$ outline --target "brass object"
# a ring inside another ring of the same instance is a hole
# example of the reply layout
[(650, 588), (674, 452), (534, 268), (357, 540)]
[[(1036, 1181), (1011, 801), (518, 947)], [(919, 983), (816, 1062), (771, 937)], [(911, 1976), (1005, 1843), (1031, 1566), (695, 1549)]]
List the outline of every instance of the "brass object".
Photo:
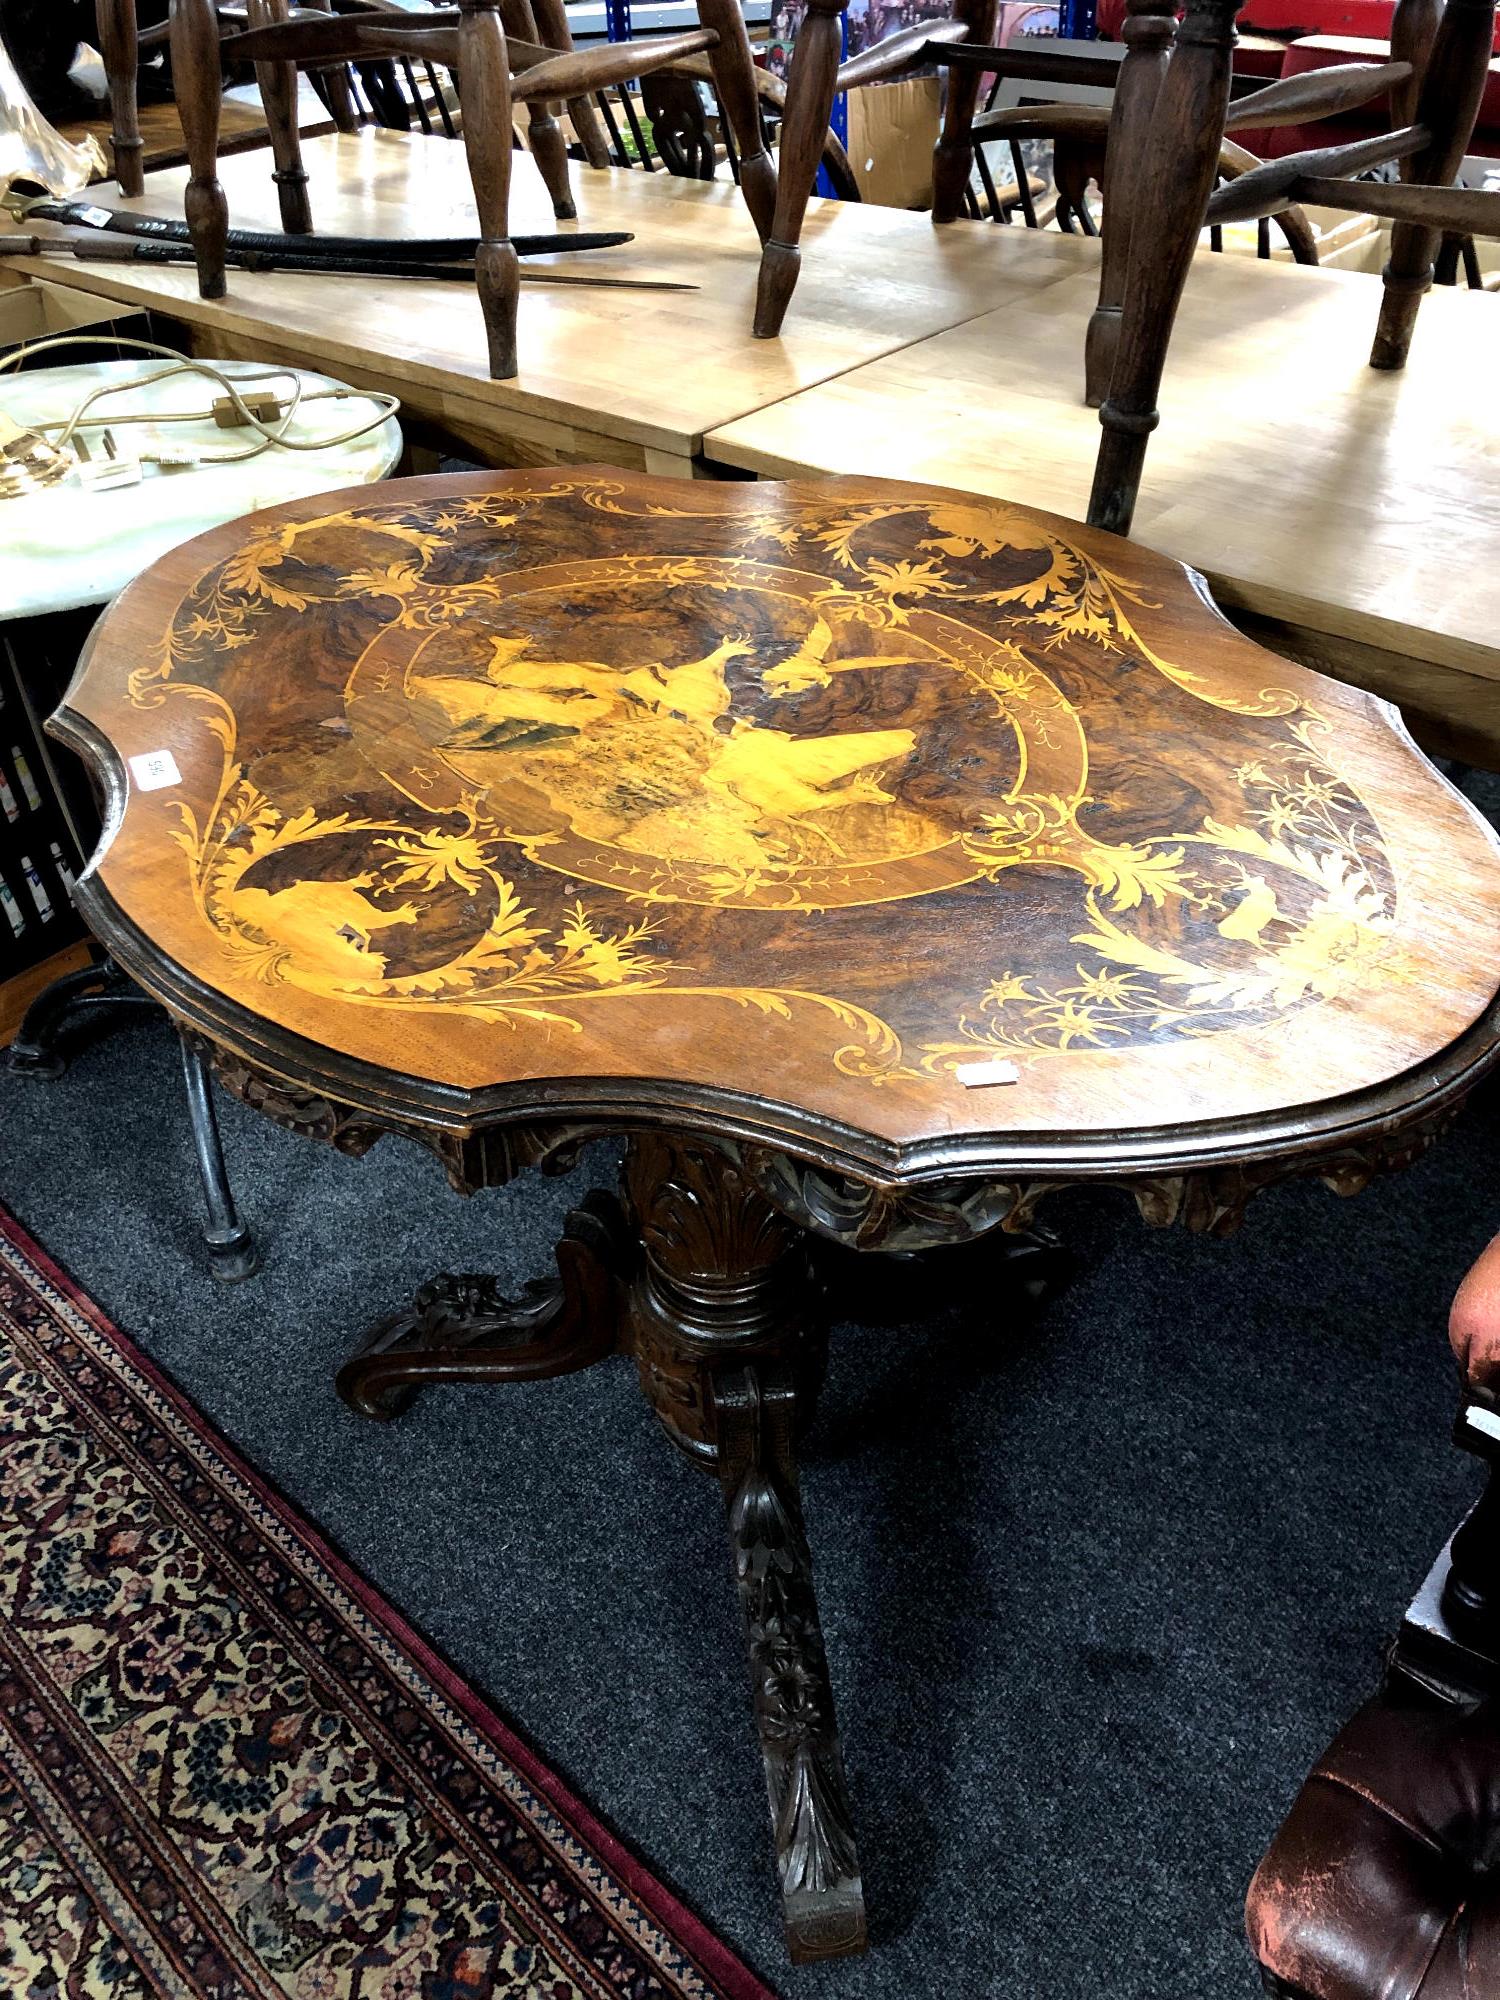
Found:
[(0, 43), (0, 191), (7, 191), (17, 182), (31, 183), (57, 196), (86, 188), (94, 177), (107, 177), (108, 169), (102, 149), (92, 135), (76, 144), (65, 139), (40, 113), (27, 92), (5, 48)]
[(38, 432), (21, 427), (0, 413), (0, 499), (12, 499), (62, 482), (71, 468), (71, 461)]

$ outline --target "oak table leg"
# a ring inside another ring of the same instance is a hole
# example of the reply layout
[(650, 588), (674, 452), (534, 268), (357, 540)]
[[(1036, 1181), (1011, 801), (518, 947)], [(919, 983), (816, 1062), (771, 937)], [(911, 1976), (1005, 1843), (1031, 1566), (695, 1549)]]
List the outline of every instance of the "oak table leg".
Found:
[(137, 99), (139, 54), (135, 0), (97, 0), (96, 15), (111, 105), (111, 142), (115, 172), (123, 197), (137, 197), (144, 192), (143, 158), (144, 142), (139, 128)]
[(812, 0), (796, 39), (788, 79), (773, 224), (762, 253), (753, 331), (757, 338), (774, 338), (780, 330), (800, 273), (800, 234), (822, 153), (832, 107), (841, 51), (841, 17), (847, 0)]
[(185, 197), (185, 211), (196, 262), (200, 295), (210, 299), (225, 295), (225, 259), (228, 225), (227, 200), (217, 176), (217, 151), (222, 90), (219, 29), (213, 0), (171, 0), (170, 39), (174, 91), (189, 160), (190, 176)]

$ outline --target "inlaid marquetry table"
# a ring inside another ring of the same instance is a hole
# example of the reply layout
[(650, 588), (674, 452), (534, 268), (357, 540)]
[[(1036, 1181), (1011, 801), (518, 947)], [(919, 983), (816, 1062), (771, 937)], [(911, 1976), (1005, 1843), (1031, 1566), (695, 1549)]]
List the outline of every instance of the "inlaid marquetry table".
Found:
[(99, 626), (54, 730), (86, 758), (106, 799), (106, 834), (79, 896), (99, 937), (207, 1050), (229, 1089), (283, 1125), (357, 1155), (390, 1130), (424, 1142), (463, 1191), (569, 1163), (591, 1137), (626, 1136), (621, 1199), (589, 1198), (558, 1245), (558, 1276), (507, 1300), (486, 1275), (439, 1275), (374, 1329), (339, 1378), (353, 1408), (386, 1417), (424, 1383), (537, 1379), (627, 1354), (667, 1435), (723, 1484), (791, 1951), (804, 1959), (861, 1949), (865, 1914), (794, 1460), (824, 1367), (824, 1299), (808, 1274), (817, 1241), (906, 1255), (1029, 1227), (1043, 1195), (1076, 1183), (1123, 1185), (1149, 1222), (1227, 1232), (1263, 1185), (1312, 1174), (1343, 1194), (1427, 1147), (1497, 1053), (1500, 848), (1484, 822), (1411, 746), (1393, 709), (1261, 651), (1226, 627), (1195, 577), (1134, 545), (1011, 505), (877, 481), (698, 486), (583, 469), (408, 481), (283, 505), (179, 547), (127, 590)]

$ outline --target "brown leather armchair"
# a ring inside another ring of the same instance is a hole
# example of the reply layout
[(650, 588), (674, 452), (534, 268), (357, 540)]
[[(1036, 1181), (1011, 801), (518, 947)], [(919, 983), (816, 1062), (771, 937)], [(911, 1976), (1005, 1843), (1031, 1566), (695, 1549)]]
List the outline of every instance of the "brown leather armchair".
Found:
[(1407, 1615), (1383, 1691), (1341, 1731), (1309, 1777), (1250, 1884), (1246, 1910), (1247, 1933), (1269, 1993), (1290, 2000), (1500, 2000), (1500, 1242), (1497, 1235), (1464, 1279), (1450, 1313), (1450, 1339), (1461, 1370), (1464, 1398), (1456, 1439), (1490, 1464), (1489, 1488), (1450, 1542)]

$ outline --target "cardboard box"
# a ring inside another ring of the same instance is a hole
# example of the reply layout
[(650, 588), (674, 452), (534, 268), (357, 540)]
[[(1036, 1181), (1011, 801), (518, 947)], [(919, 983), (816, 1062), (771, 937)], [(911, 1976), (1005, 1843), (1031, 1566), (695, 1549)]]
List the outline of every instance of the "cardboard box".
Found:
[(924, 76), (856, 88), (848, 93), (848, 154), (865, 203), (910, 209), (923, 209), (931, 206), (933, 154), (939, 132), (941, 83), (937, 75)]
[(0, 282), (0, 350), (10, 349), (22, 343), (74, 330), (98, 327), (137, 316), (135, 308), (95, 294), (10, 273), (7, 282)]

